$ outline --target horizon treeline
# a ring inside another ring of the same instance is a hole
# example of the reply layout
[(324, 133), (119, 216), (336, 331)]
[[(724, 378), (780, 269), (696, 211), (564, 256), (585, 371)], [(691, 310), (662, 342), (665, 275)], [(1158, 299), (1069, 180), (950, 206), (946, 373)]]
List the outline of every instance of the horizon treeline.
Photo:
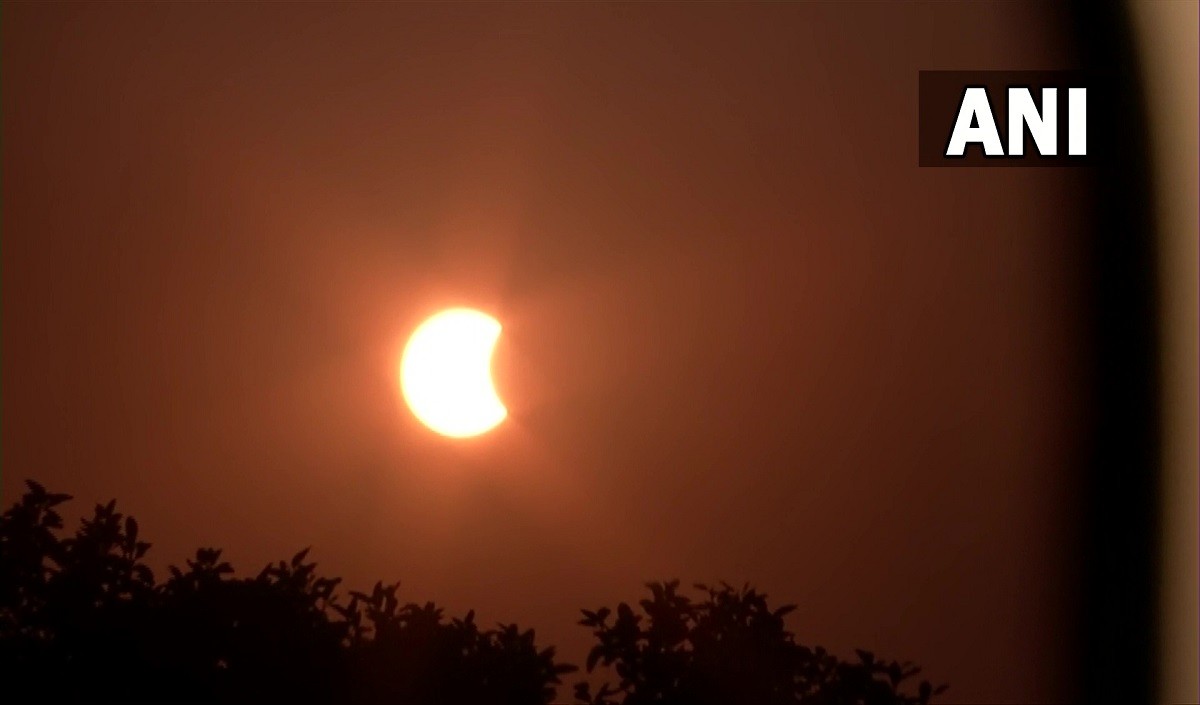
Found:
[(97, 505), (72, 534), (65, 531), (60, 506), (72, 499), (29, 479), (26, 492), (0, 516), (0, 693), (5, 702), (103, 703), (318, 703), (432, 705), (534, 705), (571, 701), (593, 705), (923, 705), (946, 688), (914, 679), (921, 669), (909, 663), (884, 660), (863, 649), (846, 660), (797, 642), (784, 621), (795, 605), (770, 606), (764, 594), (748, 586), (695, 584), (696, 599), (681, 593), (678, 581), (646, 584), (650, 595), (636, 603), (582, 610), (580, 623), (596, 640), (585, 659), (586, 670), (610, 676), (598, 689), (581, 679), (568, 694), (560, 693), (563, 677), (580, 669), (559, 659), (554, 646), (537, 645), (535, 631), (510, 624), (479, 626), (472, 611), (450, 618), (434, 603), (401, 602), (398, 582), (342, 592), (340, 578), (320, 575), (306, 548), (250, 577), (238, 577), (219, 549), (202, 548), (160, 581), (143, 560), (152, 545), (141, 537), (136, 519), (116, 511), (116, 500)]

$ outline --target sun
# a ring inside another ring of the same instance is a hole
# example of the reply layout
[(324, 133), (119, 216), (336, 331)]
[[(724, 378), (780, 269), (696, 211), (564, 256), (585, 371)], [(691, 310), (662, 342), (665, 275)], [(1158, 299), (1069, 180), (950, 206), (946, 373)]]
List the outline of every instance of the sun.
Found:
[(461, 438), (476, 436), (494, 428), (507, 417), (507, 410), (497, 394), (491, 376), (491, 358), (502, 328), (495, 318), (474, 309), (456, 308), (438, 312), (419, 325), (408, 340), (400, 362), (400, 380), (402, 393), (410, 410), (423, 424), (443, 436)]

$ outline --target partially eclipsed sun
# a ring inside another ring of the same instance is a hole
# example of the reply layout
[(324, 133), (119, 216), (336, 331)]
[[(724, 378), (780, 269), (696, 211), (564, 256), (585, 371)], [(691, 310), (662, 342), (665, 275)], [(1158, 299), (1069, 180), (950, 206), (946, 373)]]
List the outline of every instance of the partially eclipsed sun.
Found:
[(457, 438), (479, 435), (493, 428), (506, 418), (508, 411), (497, 395), (491, 376), (491, 358), (501, 330), (500, 322), (488, 315), (472, 309), (456, 308), (440, 312), (423, 322), (412, 334), (405, 348), (400, 365), (400, 379), (403, 396), (414, 415), (429, 428), (442, 435)]

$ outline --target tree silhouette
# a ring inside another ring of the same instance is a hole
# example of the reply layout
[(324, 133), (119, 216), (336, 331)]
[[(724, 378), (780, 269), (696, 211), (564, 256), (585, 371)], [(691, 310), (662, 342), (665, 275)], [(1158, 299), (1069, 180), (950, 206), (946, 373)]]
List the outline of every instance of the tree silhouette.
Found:
[(790, 604), (771, 610), (764, 595), (746, 586), (739, 590), (723, 583), (719, 586), (695, 585), (706, 597), (698, 602), (678, 592), (679, 581), (647, 584), (652, 596), (639, 602), (641, 614), (622, 601), (614, 614), (612, 609), (584, 610), (581, 625), (592, 629), (598, 643), (590, 651), (585, 665), (590, 673), (599, 665), (615, 668), (617, 685), (604, 684), (594, 695), (588, 682), (579, 683), (575, 688), (576, 700), (593, 705), (722, 705), (741, 702), (762, 705), (923, 705), (946, 688), (921, 681), (915, 694), (905, 694), (900, 688), (921, 669), (907, 663), (877, 660), (872, 653), (858, 650), (858, 661), (841, 661), (821, 648), (803, 647), (784, 626), (784, 617), (796, 607)]
[(320, 576), (304, 549), (290, 559), (266, 566), (255, 578), (238, 578), (217, 549), (200, 549), (184, 568), (172, 566), (168, 580), (159, 584), (142, 560), (151, 545), (139, 539), (137, 521), (116, 511), (115, 501), (99, 505), (72, 536), (63, 538), (59, 506), (72, 497), (48, 492), (30, 480), (26, 494), (0, 517), (0, 683), (6, 697), (19, 702), (92, 703), (374, 703), (526, 705), (550, 703), (562, 676), (576, 668), (556, 662), (554, 648), (537, 648), (534, 632), (510, 624), (482, 630), (469, 612), (463, 619), (446, 619), (436, 604), (400, 604), (397, 585), (376, 584), (369, 593), (351, 591), (348, 601), (336, 594), (341, 579)]
[[(556, 660), (554, 647), (537, 647), (534, 631), (507, 624), (480, 629), (472, 612), (449, 620), (436, 604), (401, 603), (397, 584), (376, 583), (370, 591), (339, 593), (340, 579), (320, 575), (307, 549), (241, 579), (217, 548), (201, 548), (160, 583), (143, 560), (151, 545), (140, 538), (138, 521), (117, 511), (115, 500), (97, 506), (72, 535), (64, 535), (60, 506), (72, 498), (28, 480), (26, 493), (0, 517), (0, 690), (6, 702), (95, 703), (343, 703), (347, 705), (543, 705), (553, 700), (562, 676), (578, 669)], [(918, 705), (942, 691), (923, 681), (913, 695), (900, 690), (919, 669), (858, 651), (858, 661), (844, 662), (822, 650), (799, 645), (783, 625), (790, 604), (771, 611), (764, 595), (753, 590), (697, 585), (706, 597), (696, 602), (678, 592), (678, 582), (650, 584), (651, 598), (640, 601), (641, 615), (624, 602), (613, 610), (582, 611), (598, 642), (586, 659), (589, 673), (599, 665), (613, 668), (619, 680), (593, 694), (586, 682), (575, 686), (576, 700), (593, 705)]]

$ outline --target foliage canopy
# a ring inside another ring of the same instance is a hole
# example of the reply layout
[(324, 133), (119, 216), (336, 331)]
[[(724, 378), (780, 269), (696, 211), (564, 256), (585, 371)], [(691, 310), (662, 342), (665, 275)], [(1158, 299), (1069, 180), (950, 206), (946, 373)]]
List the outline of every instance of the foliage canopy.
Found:
[[(397, 584), (376, 583), (370, 590), (339, 593), (340, 579), (320, 575), (307, 549), (262, 569), (255, 577), (237, 578), (219, 549), (203, 548), (160, 582), (143, 559), (151, 545), (140, 537), (138, 521), (117, 511), (115, 501), (97, 505), (72, 535), (64, 535), (60, 506), (72, 498), (29, 480), (27, 492), (0, 517), (0, 682), (6, 701), (73, 703), (317, 703), (433, 705), (542, 705), (553, 701), (563, 676), (577, 667), (557, 661), (554, 647), (538, 647), (534, 631), (509, 623), (481, 629), (473, 612), (449, 619), (435, 603), (401, 603)], [(575, 686), (576, 701), (593, 705), (796, 705), (921, 705), (941, 691), (922, 681), (914, 695), (900, 690), (919, 669), (906, 663), (885, 662), (864, 651), (849, 663), (797, 643), (783, 625), (791, 604), (771, 610), (764, 595), (749, 588), (696, 586), (705, 597), (695, 601), (680, 593), (677, 581), (650, 584), (651, 597), (640, 602), (641, 615), (624, 602), (613, 609), (583, 610), (582, 625), (592, 630), (596, 643), (587, 657), (587, 671), (608, 666), (619, 679), (594, 691), (586, 681)]]

